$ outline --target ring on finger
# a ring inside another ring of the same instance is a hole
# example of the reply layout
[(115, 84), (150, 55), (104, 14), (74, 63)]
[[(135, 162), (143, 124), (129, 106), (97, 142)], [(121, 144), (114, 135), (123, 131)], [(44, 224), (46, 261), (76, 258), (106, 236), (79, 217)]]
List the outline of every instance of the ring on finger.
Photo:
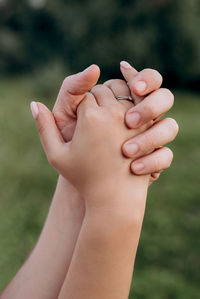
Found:
[(120, 100), (126, 100), (130, 101), (134, 103), (133, 98), (130, 96), (118, 96), (115, 98), (119, 101)]

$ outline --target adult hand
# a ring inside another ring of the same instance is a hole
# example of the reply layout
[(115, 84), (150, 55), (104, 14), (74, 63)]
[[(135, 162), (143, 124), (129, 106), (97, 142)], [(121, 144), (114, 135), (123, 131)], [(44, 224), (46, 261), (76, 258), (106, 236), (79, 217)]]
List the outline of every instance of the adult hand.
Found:
[[(173, 96), (169, 90), (163, 89), (159, 89), (162, 83), (162, 77), (157, 71), (148, 69), (138, 72), (125, 61), (121, 65), (121, 70), (130, 88), (136, 106), (128, 111), (126, 115), (126, 123), (128, 127), (135, 128), (148, 123), (152, 125), (152, 119), (157, 118), (170, 109), (173, 104)], [(139, 174), (144, 174), (151, 173), (151, 182), (158, 178), (160, 172), (170, 166), (172, 161), (173, 155), (169, 148), (159, 148), (174, 139), (178, 131), (178, 126), (174, 120), (167, 118), (154, 126), (150, 129), (125, 143), (122, 148), (124, 155), (134, 159), (131, 165), (132, 173)], [(95, 86), (100, 76), (99, 66), (93, 65), (82, 72), (68, 77), (64, 80), (54, 107), (53, 112), (57, 125), (65, 141), (71, 140), (76, 124), (76, 111), (78, 106), (85, 96), (85, 93)], [(105, 83), (113, 92), (116, 96), (121, 95), (130, 95), (130, 92), (125, 81), (119, 80), (110, 80)], [(143, 96), (152, 92), (152, 94), (145, 98)], [(133, 153), (133, 148), (137, 149), (137, 153)]]
[[(127, 112), (125, 120), (126, 123), (129, 128), (138, 128), (145, 125), (149, 129), (135, 137), (132, 138), (125, 143), (122, 147), (123, 154), (127, 157), (133, 159), (131, 166), (132, 172), (138, 175), (147, 174), (151, 173), (150, 183), (157, 179), (162, 171), (170, 166), (173, 159), (173, 152), (168, 148), (162, 146), (172, 141), (176, 136), (178, 132), (178, 126), (175, 120), (170, 118), (167, 118), (160, 121), (155, 121), (161, 116), (169, 110), (173, 106), (174, 98), (173, 94), (168, 89), (160, 88), (162, 81), (162, 76), (157, 71), (150, 69), (146, 69), (138, 73), (131, 65), (126, 62), (121, 62), (121, 71), (127, 83), (126, 83), (122, 80), (110, 80), (105, 83), (113, 92), (117, 98), (117, 96), (132, 96), (136, 105)], [(127, 89), (127, 84), (130, 89)]]

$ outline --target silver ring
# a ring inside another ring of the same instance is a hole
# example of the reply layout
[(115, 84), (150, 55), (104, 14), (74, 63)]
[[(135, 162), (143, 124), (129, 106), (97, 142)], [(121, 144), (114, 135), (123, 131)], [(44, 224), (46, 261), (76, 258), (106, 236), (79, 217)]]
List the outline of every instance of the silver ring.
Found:
[(130, 101), (134, 103), (134, 102), (131, 96), (117, 96), (116, 99), (119, 100), (126, 100)]

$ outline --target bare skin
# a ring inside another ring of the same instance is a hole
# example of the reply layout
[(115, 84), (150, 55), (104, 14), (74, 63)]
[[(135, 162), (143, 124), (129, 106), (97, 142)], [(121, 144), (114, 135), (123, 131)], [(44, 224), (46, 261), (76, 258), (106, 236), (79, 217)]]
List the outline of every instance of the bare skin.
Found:
[[(56, 168), (59, 173), (73, 184), (83, 197), (85, 204), (86, 211), (80, 234), (77, 242), (69, 270), (58, 298), (76, 298), (80, 296), (84, 298), (127, 298), (133, 269), (133, 258), (136, 253), (141, 229), (145, 206), (147, 186), (149, 180), (148, 176), (132, 176), (128, 170), (129, 159), (122, 159), (120, 145), (123, 138), (127, 139), (129, 136), (141, 134), (142, 129), (129, 130), (124, 125), (124, 115), (131, 104), (127, 101), (117, 102), (111, 90), (105, 86), (95, 86), (91, 91), (93, 95), (88, 94), (77, 109), (78, 120), (72, 140), (66, 144), (55, 124), (51, 114), (46, 107), (38, 103), (38, 112), (36, 119), (42, 143), (50, 164)], [(88, 156), (89, 149), (92, 150)], [(145, 131), (145, 125), (142, 130)]]
[[(25, 297), (29, 294), (28, 298), (55, 298), (58, 294), (68, 269), (82, 223), (85, 212), (85, 208), (83, 202), (82, 197), (79, 193), (67, 180), (60, 176), (57, 188), (45, 226), (35, 250), (22, 268), (3, 294), (3, 298), (12, 298), (14, 293), (16, 298), (20, 298)], [(86, 91), (92, 88), (96, 81), (99, 75), (99, 71), (96, 66), (92, 67), (83, 74), (74, 75), (72, 80), (68, 78), (64, 81), (55, 106), (54, 111), (57, 121), (62, 120), (61, 132), (64, 138), (68, 136), (72, 137), (76, 122), (76, 115), (75, 111), (79, 102), (83, 99)], [(132, 109), (136, 109), (141, 114), (142, 118), (141, 126), (145, 123), (170, 109), (173, 99), (171, 100), (161, 94), (160, 99), (156, 106), (153, 97), (148, 103), (146, 110), (139, 104)], [(147, 173), (158, 172), (170, 165), (172, 158), (170, 151), (166, 149), (168, 152), (161, 152), (155, 157), (155, 152), (143, 157), (142, 161), (145, 165), (144, 171)], [(143, 78), (147, 83), (147, 87), (146, 92), (148, 93), (159, 88), (161, 83), (160, 76), (154, 71), (155, 76), (153, 75), (154, 80), (148, 78), (153, 76), (150, 70), (144, 72)], [(106, 83), (116, 96), (130, 93), (129, 89), (125, 83), (121, 84), (123, 80), (113, 80)], [(129, 84), (130, 87), (134, 89), (135, 83), (138, 79), (133, 68), (125, 69), (121, 66), (122, 71)], [(177, 124), (170, 127), (166, 124), (161, 129), (169, 132), (166, 144), (175, 137)], [(60, 239), (59, 248), (53, 240), (58, 240), (58, 233), (64, 236)], [(134, 127), (131, 121), (127, 117), (126, 122), (129, 127)], [(50, 272), (49, 267), (59, 270)], [(155, 140), (159, 139), (155, 132), (154, 137)], [(57, 260), (51, 258), (56, 253)], [(29, 280), (27, 280), (27, 273), (30, 273)], [(130, 137), (129, 142), (135, 139)], [(128, 154), (123, 148), (124, 153), (128, 156)], [(45, 250), (46, 259), (43, 258)], [(18, 288), (20, 283), (23, 288)], [(33, 270), (36, 275), (32, 276)], [(134, 90), (134, 95), (138, 92)], [(71, 214), (70, 218), (66, 216)], [(40, 288), (36, 287), (40, 284)], [(141, 160), (137, 159), (136, 162)]]
[(60, 174), (72, 183), (82, 196), (86, 208), (83, 222), (73, 255), (69, 270), (58, 298), (105, 298), (127, 298), (129, 291), (135, 257), (137, 249), (145, 207), (147, 190), (149, 179), (148, 175), (142, 176), (132, 175), (129, 169), (130, 160), (123, 157), (121, 151), (121, 144), (131, 136), (138, 134), (138, 129), (128, 129), (124, 123), (124, 116), (131, 103), (126, 101), (118, 102), (108, 87), (104, 86), (96, 86), (85, 98), (78, 107), (77, 114), (77, 125), (71, 141), (66, 143), (63, 139), (55, 124), (52, 114), (44, 105), (37, 103), (39, 111), (36, 120), (41, 140), (49, 162)]

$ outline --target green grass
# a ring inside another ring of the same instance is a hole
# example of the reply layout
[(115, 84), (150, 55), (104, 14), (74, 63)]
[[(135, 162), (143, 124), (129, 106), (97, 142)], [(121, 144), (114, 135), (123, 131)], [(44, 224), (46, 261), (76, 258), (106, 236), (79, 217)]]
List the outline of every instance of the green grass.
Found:
[[(180, 132), (178, 138), (171, 146), (175, 155), (174, 163), (150, 189), (144, 223), (136, 263), (130, 298), (172, 299), (199, 298), (200, 288), (199, 284), (200, 276), (199, 272), (200, 266), (200, 240), (199, 236), (200, 226), (200, 177), (199, 173), (200, 165), (200, 96), (191, 93), (176, 92), (176, 100), (174, 108), (169, 115), (176, 118), (180, 125)], [(32, 84), (29, 78), (1, 81), (0, 86), (0, 203), (0, 289), (2, 290), (19, 268), (33, 247), (39, 235), (52, 197), (57, 175), (48, 164), (43, 153), (29, 109), (29, 104), (34, 95), (42, 96), (43, 91), (37, 89), (37, 84)], [(54, 100), (50, 100), (48, 104), (51, 108)], [(57, 94), (55, 89), (52, 98)]]

